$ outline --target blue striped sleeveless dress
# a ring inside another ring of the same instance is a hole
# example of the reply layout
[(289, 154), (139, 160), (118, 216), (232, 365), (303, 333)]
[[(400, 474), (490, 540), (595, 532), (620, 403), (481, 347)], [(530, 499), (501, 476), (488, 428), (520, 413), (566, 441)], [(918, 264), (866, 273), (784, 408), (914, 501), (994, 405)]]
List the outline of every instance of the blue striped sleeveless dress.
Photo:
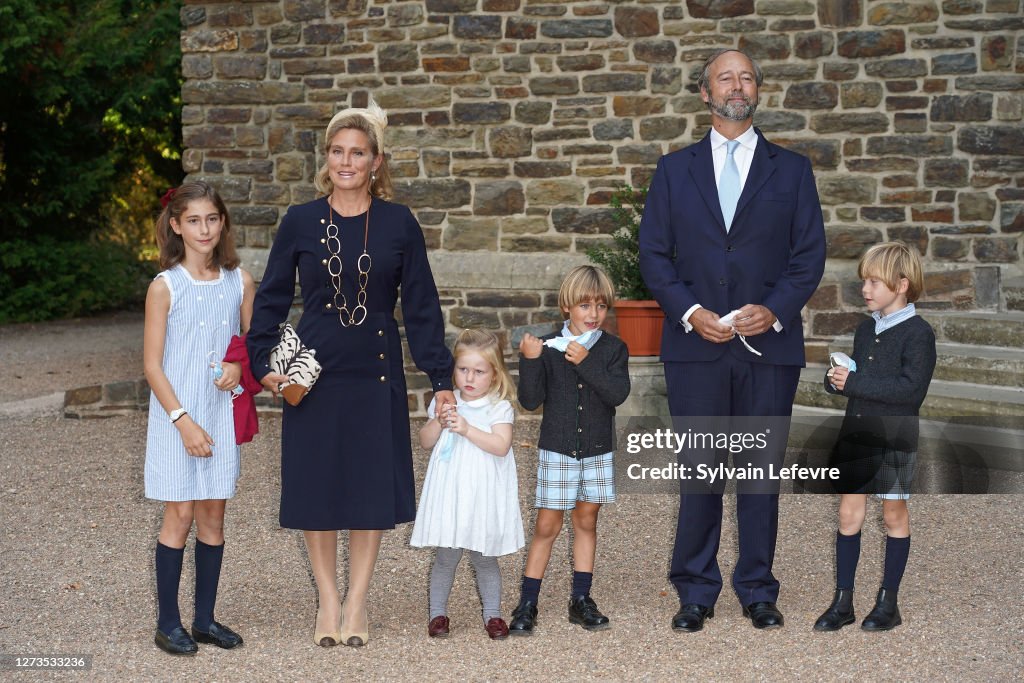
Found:
[(231, 337), (239, 332), (239, 319), (243, 288), (240, 270), (221, 270), (220, 278), (212, 281), (195, 281), (181, 264), (158, 274), (156, 278), (163, 278), (171, 293), (162, 367), (181, 405), (198, 425), (205, 429), (214, 442), (211, 458), (192, 457), (186, 451), (179, 433), (152, 392), (150, 399), (145, 470), (145, 497), (162, 501), (182, 501), (232, 498), (240, 471), (239, 450), (235, 440), (231, 392), (221, 391), (214, 386), (208, 362), (223, 358)]

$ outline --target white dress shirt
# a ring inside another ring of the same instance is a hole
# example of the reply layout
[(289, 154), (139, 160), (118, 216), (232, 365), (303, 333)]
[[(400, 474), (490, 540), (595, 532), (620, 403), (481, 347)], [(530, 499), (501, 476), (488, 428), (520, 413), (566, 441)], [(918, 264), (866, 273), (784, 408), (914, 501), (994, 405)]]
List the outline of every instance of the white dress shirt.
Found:
[[(740, 177), (740, 190), (741, 194), (746, 182), (758, 141), (758, 137), (752, 125), (739, 136), (734, 139), (740, 143), (736, 148), (733, 155)], [(710, 141), (714, 166), (714, 173), (717, 189), (727, 157), (727, 143), (729, 139), (722, 135), (712, 127), (710, 134)], [(682, 323), (686, 332), (690, 332), (693, 328), (689, 321), (690, 316), (699, 308), (703, 307), (699, 304), (695, 304), (686, 311), (682, 319)], [(777, 332), (781, 332), (783, 328), (780, 322), (776, 320), (773, 327)]]

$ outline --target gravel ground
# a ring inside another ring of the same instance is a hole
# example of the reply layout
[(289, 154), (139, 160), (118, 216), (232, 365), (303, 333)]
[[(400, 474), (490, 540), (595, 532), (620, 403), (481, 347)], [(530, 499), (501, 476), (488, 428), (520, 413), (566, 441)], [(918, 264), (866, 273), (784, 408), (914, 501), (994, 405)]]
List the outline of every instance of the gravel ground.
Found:
[[(675, 520), (676, 497), (663, 494), (628, 494), (602, 512), (594, 596), (613, 624), (612, 630), (591, 634), (567, 623), (564, 609), (570, 580), (568, 539), (559, 539), (542, 593), (539, 629), (533, 638), (491, 642), (483, 631), (469, 562), (460, 567), (450, 605), (453, 636), (440, 642), (426, 637), (426, 591), (431, 552), (408, 546), (411, 525), (386, 534), (371, 592), (371, 639), (367, 647), (321, 649), (311, 644), (315, 593), (300, 534), (277, 526), (279, 420), (266, 419), (255, 442), (244, 447), (239, 493), (227, 507), (227, 547), (217, 610), (218, 619), (242, 632), (246, 646), (233, 652), (204, 646), (195, 658), (170, 658), (151, 644), (156, 612), (152, 554), (162, 506), (141, 496), (146, 416), (140, 414), (99, 420), (67, 420), (50, 415), (0, 417), (0, 516), (4, 521), (0, 544), (0, 655), (93, 654), (91, 680), (296, 680), (465, 678), (475, 680), (660, 680), (699, 674), (717, 680), (827, 680), (875, 678), (902, 680), (1020, 680), (1024, 670), (1024, 602), (1021, 587), (1024, 498), (1010, 495), (918, 496), (913, 501), (914, 546), (900, 598), (904, 624), (890, 633), (869, 634), (851, 627), (834, 634), (816, 634), (809, 627), (831, 598), (835, 500), (832, 496), (784, 495), (775, 571), (783, 585), (779, 604), (787, 619), (784, 630), (754, 631), (727, 588), (704, 632), (678, 635), (667, 626), (678, 604), (666, 578)], [(137, 315), (0, 329), (3, 360), (31, 361), (53, 373), (34, 383), (20, 380), (0, 386), (0, 404), (81, 385), (140, 375), (142, 354), (126, 340), (141, 339), (141, 317)], [(860, 616), (869, 611), (881, 572), (884, 533), (876, 505), (866, 526), (856, 606)], [(522, 508), (529, 513), (535, 479), (537, 421), (524, 419), (515, 428)], [(506, 614), (514, 605), (525, 552), (503, 558)], [(720, 557), (724, 574), (731, 572), (736, 546), (732, 498), (728, 496)], [(192, 578), (190, 549), (180, 591), (183, 621), (191, 618)], [(18, 672), (16, 680), (82, 677), (82, 673)], [(416, 472), (422, 480), (428, 453), (416, 451)]]

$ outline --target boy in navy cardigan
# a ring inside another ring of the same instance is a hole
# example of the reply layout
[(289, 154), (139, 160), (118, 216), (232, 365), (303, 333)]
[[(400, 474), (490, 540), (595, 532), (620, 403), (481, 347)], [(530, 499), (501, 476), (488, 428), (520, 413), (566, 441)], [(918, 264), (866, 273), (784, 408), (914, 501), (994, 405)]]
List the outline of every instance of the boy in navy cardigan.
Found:
[(869, 631), (889, 630), (902, 623), (896, 597), (908, 559), (910, 544), (909, 510), (907, 506), (918, 446), (918, 414), (928, 389), (936, 361), (935, 335), (930, 325), (916, 315), (914, 303), (923, 291), (923, 274), (919, 254), (901, 242), (888, 242), (871, 247), (859, 262), (858, 275), (863, 281), (862, 294), (872, 317), (856, 329), (853, 353), (854, 370), (840, 366), (826, 371), (825, 391), (849, 397), (840, 438), (832, 455), (832, 464), (840, 468), (839, 491), (841, 495), (836, 543), (836, 587), (833, 603), (814, 624), (815, 631), (835, 631), (855, 621), (852, 600), (855, 574), (860, 552), (861, 530), (865, 516), (867, 494), (872, 493), (882, 499), (883, 516), (887, 532), (883, 577), (874, 607), (862, 623), (862, 629)]
[(545, 406), (539, 440), (539, 462), (536, 505), (538, 512), (525, 568), (520, 602), (513, 612), (509, 630), (512, 635), (531, 635), (536, 621), (540, 584), (550, 558), (552, 546), (561, 529), (565, 510), (572, 510), (574, 574), (568, 613), (569, 621), (588, 630), (602, 630), (611, 625), (590, 596), (596, 547), (597, 516), (602, 504), (615, 501), (613, 457), (615, 407), (627, 399), (630, 389), (627, 348), (622, 341), (601, 329), (609, 306), (614, 305), (614, 289), (606, 273), (593, 266), (579, 266), (564, 278), (559, 293), (559, 307), (567, 318), (561, 332), (539, 338), (526, 334), (521, 342), (518, 393), (520, 403), (529, 411)]

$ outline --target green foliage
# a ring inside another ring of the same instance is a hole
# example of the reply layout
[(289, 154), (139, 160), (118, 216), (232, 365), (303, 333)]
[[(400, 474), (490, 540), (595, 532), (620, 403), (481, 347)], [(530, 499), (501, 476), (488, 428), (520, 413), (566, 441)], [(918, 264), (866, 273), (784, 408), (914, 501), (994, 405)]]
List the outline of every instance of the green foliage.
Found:
[(590, 247), (586, 252), (589, 259), (604, 269), (615, 284), (618, 298), (629, 300), (654, 300), (653, 295), (647, 287), (642, 278), (639, 266), (639, 226), (648, 190), (623, 185), (611, 195), (610, 203), (614, 210), (614, 218), (617, 228), (612, 234), (611, 242)]
[(152, 207), (164, 190), (180, 181), (180, 3), (155, 0), (5, 0), (0, 6), (0, 149), (0, 224), (6, 239), (51, 235), (63, 239), (82, 240), (107, 230), (112, 213), (123, 212), (132, 187), (130, 179), (140, 169), (155, 182), (145, 201)]
[(157, 270), (156, 263), (141, 262), (131, 250), (122, 245), (107, 241), (61, 242), (48, 236), (33, 241), (19, 240), (0, 242), (0, 324), (35, 321), (89, 315), (108, 310), (136, 305), (143, 300), (148, 282)]

